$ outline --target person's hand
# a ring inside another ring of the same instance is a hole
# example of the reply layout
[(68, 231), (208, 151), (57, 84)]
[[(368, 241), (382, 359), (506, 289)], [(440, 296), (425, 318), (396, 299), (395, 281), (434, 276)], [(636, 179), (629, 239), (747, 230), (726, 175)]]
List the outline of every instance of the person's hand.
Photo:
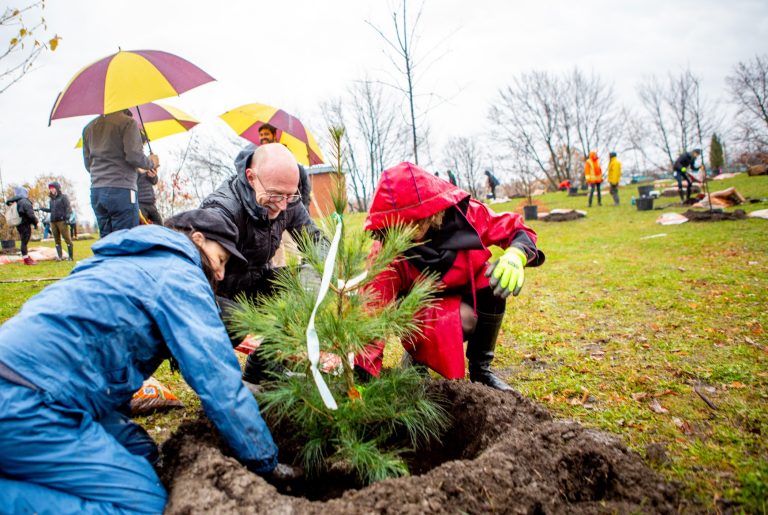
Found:
[(159, 168), (160, 164), (159, 156), (157, 156), (157, 155), (153, 153), (149, 155), (150, 160), (153, 162), (154, 166), (153, 168), (155, 169)]
[(148, 177), (152, 177), (152, 178), (157, 176), (157, 170), (155, 169), (151, 170), (147, 170), (146, 173)]
[(266, 477), (274, 481), (280, 482), (293, 481), (301, 479), (304, 477), (305, 473), (303, 468), (299, 466), (294, 466), (282, 463), (278, 463), (277, 465)]
[(519, 249), (515, 247), (510, 247), (497, 261), (490, 263), (486, 272), (486, 277), (490, 277), (489, 284), (495, 295), (501, 298), (506, 298), (511, 294), (516, 297), (520, 292), (524, 284), (525, 278), (524, 268), (527, 261), (526, 255)]

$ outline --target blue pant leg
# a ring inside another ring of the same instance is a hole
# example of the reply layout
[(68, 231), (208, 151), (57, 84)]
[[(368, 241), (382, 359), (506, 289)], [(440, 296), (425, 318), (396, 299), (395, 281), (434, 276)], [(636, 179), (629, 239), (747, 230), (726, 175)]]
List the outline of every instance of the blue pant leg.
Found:
[(86, 514), (115, 513), (119, 511), (115, 508), (101, 503), (88, 501), (70, 494), (31, 483), (0, 478), (0, 513), (5, 514), (73, 515)]
[[(154, 470), (145, 458), (133, 455), (86, 412), (64, 407), (51, 400), (50, 395), (0, 380), (0, 477), (16, 482), (30, 484), (84, 500), (85, 511), (160, 513), (164, 510), (167, 495)], [(35, 497), (30, 486), (28, 496), (23, 488), (0, 493), (0, 507), (5, 495), (15, 495), (41, 513), (50, 512), (51, 506), (45, 496)]]
[(91, 204), (96, 217), (99, 230), (100, 237), (104, 237), (112, 232), (111, 217), (108, 208), (109, 200), (107, 197), (109, 188), (91, 188)]
[(126, 416), (118, 412), (113, 412), (98, 420), (98, 423), (124, 447), (133, 455), (145, 458), (148, 462), (154, 466), (159, 460), (159, 452), (156, 443), (142, 427), (132, 421)]
[(139, 225), (139, 206), (136, 192), (132, 190), (123, 188), (108, 188), (111, 190), (109, 194), (110, 203), (109, 205), (112, 227), (112, 231), (126, 229), (130, 229)]

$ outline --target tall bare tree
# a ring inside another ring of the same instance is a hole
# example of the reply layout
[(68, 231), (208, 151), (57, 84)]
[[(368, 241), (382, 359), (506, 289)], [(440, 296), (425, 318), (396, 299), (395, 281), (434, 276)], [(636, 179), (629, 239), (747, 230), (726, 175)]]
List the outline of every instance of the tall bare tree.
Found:
[[(407, 112), (404, 116), (410, 132), (411, 148), (414, 163), (419, 164), (419, 154), (424, 146), (429, 154), (429, 133), (425, 117), (429, 111), (444, 101), (433, 92), (421, 93), (420, 80), (428, 69), (438, 61), (444, 54), (435, 54), (441, 47), (444, 40), (423, 53), (418, 45), (420, 38), (418, 30), (423, 11), (424, 1), (416, 10), (408, 9), (407, 0), (402, 0), (400, 10), (392, 13), (392, 35), (387, 35), (384, 30), (370, 22), (366, 21), (383, 40), (386, 46), (385, 53), (399, 76), (393, 83), (385, 83), (403, 94), (407, 103)], [(417, 99), (421, 102), (418, 106)]]
[(665, 84), (654, 76), (643, 81), (637, 89), (645, 114), (645, 119), (650, 122), (650, 134), (648, 139), (664, 159), (651, 158), (659, 167), (669, 169), (680, 152), (703, 146), (703, 141), (718, 127), (715, 109), (703, 95), (701, 89), (701, 80), (689, 70), (685, 70), (677, 76), (670, 74)]
[(34, 63), (46, 50), (55, 51), (61, 38), (57, 35), (50, 37), (44, 33), (49, 29), (42, 13), (45, 7), (45, 1), (41, 0), (18, 7), (5, 7), (0, 17), (0, 36), (4, 41), (8, 41), (8, 45), (4, 50), (0, 50), (0, 95), (22, 78), (25, 74), (31, 70)]
[(470, 192), (473, 197), (478, 199), (482, 197), (483, 189), (483, 179), (484, 177), (481, 166), (485, 153), (481, 147), (477, 142), (480, 136), (474, 137), (461, 136), (450, 138), (445, 145), (443, 153), (445, 166), (455, 171), (457, 178), (458, 185)]
[(537, 167), (554, 188), (564, 179), (573, 177), (574, 164), (572, 160), (570, 151), (563, 153), (564, 159), (558, 157), (561, 148), (571, 149), (573, 145), (573, 118), (569, 109), (565, 82), (556, 76), (546, 72), (534, 71), (517, 75), (512, 84), (500, 90), (498, 100), (491, 108), (489, 116), (491, 121), (493, 137), (503, 147), (509, 149), (510, 153), (521, 152), (532, 165)]
[(740, 129), (740, 138), (749, 150), (768, 152), (768, 55), (757, 56), (752, 60), (738, 63), (726, 80), (729, 87), (731, 98), (738, 108), (737, 117), (737, 124)]
[(358, 210), (366, 211), (382, 171), (393, 162), (403, 142), (398, 130), (396, 105), (382, 84), (366, 78), (355, 82), (347, 89), (345, 97), (324, 103), (322, 109), (328, 126), (343, 128), (342, 144), (344, 144), (343, 165), (349, 180), (347, 181), (353, 207)]
[(572, 119), (581, 154), (585, 156), (592, 150), (602, 152), (614, 150), (622, 135), (620, 119), (620, 111), (616, 106), (615, 97), (612, 86), (604, 82), (602, 78), (594, 73), (587, 75), (576, 68), (565, 79), (567, 86), (567, 96), (570, 100), (570, 106), (565, 106), (566, 112), (570, 109), (573, 113), (565, 118), (566, 123)]

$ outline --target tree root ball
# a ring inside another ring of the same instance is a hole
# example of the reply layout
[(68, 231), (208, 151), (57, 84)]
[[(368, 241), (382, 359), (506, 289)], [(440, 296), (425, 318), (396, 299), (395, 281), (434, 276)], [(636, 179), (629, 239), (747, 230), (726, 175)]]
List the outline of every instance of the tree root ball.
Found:
[[(355, 484), (353, 479), (329, 476), (308, 480), (304, 484), (274, 485), (247, 470), (230, 456), (213, 428), (204, 418), (184, 425), (162, 446), (164, 464), (160, 474), (170, 494), (166, 514), (203, 513), (318, 513), (350, 514), (369, 513), (483, 513), (494, 512), (535, 514), (584, 513), (676, 513), (679, 501), (677, 489), (664, 481), (646, 465), (639, 455), (629, 450), (613, 435), (584, 427), (573, 421), (553, 419), (547, 410), (514, 392), (499, 392), (486, 387), (462, 381), (433, 381), (429, 387), (445, 398), (454, 420), (442, 440), (408, 458), (411, 477), (386, 480), (364, 487)], [(280, 433), (275, 438), (280, 446)]]

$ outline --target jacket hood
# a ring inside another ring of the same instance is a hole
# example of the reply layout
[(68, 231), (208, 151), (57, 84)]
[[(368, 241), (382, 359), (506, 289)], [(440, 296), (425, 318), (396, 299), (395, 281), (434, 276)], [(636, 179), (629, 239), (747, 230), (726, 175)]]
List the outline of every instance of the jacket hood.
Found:
[(48, 184), (49, 189), (51, 187), (55, 188), (56, 192), (56, 196), (60, 195), (61, 193), (61, 188), (60, 183), (56, 181), (53, 181)]
[(124, 256), (140, 254), (154, 250), (169, 250), (182, 255), (199, 266), (201, 262), (199, 252), (192, 241), (186, 235), (158, 225), (142, 225), (129, 230), (121, 230), (111, 233), (92, 246), (92, 250), (96, 256)]
[(469, 193), (409, 162), (404, 162), (383, 171), (375, 192), (370, 210), (364, 225), (365, 230), (377, 230), (397, 224), (410, 222), (428, 217), (455, 205), (470, 196)]
[(15, 186), (13, 189), (14, 191), (14, 195), (19, 198), (28, 198), (28, 194), (27, 190), (23, 187), (19, 186)]
[(594, 151), (592, 151), (589, 153), (589, 157), (592, 161), (596, 161), (598, 158), (597, 153)]
[(252, 156), (256, 149), (256, 144), (250, 144), (239, 152), (235, 159), (235, 166), (238, 177), (238, 179), (245, 181), (247, 183), (245, 175), (245, 171), (249, 160)]

